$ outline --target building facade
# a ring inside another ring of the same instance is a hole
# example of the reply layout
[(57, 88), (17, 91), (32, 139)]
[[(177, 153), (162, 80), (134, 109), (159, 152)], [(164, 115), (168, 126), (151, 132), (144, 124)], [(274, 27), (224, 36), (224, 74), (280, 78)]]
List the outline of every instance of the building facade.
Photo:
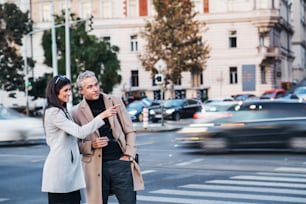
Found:
[[(197, 19), (206, 23), (208, 29), (203, 34), (203, 38), (211, 48), (210, 58), (200, 78), (193, 76), (189, 73), (182, 73), (182, 79), (180, 85), (174, 85), (176, 98), (198, 98), (202, 99), (216, 97), (225, 97), (242, 93), (250, 93), (259, 95), (268, 89), (281, 88), (289, 88), (292, 82), (298, 82), (305, 78), (306, 60), (305, 4), (306, 0), (214, 0), (192, 0), (198, 13)], [(145, 24), (145, 20), (152, 19), (155, 13), (151, 0), (23, 0), (19, 5), (25, 9), (29, 9), (35, 24), (34, 29), (43, 29), (51, 26), (51, 17), (52, 9), (57, 15), (68, 6), (71, 12), (86, 20), (90, 15), (94, 16), (94, 30), (89, 33), (108, 40), (111, 44), (119, 46), (120, 50), (119, 57), (121, 64), (122, 83), (115, 87), (113, 94), (139, 97), (145, 95), (152, 99), (160, 99), (161, 95), (160, 88), (155, 85), (150, 73), (143, 69), (137, 55), (141, 53), (146, 42), (139, 35)], [(38, 77), (47, 71), (52, 73), (52, 69), (46, 67), (43, 63), (43, 51), (40, 46), (42, 32), (33, 34), (31, 41), (27, 47), (37, 63), (33, 75)], [(164, 98), (169, 98), (171, 94), (167, 90)]]

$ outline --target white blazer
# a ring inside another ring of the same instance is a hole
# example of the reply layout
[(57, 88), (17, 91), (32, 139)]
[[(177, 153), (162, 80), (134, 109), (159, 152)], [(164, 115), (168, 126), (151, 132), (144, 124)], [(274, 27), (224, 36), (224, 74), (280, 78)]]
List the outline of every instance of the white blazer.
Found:
[(46, 136), (46, 141), (50, 149), (50, 151), (44, 165), (42, 179), (42, 192), (65, 193), (85, 188), (85, 182), (81, 162), (81, 158), (77, 142), (77, 138), (84, 138), (95, 131), (105, 123), (100, 116), (95, 117), (92, 121), (81, 127), (66, 117), (65, 113), (59, 108), (52, 107), (47, 109), (45, 112), (45, 117), (44, 124)]

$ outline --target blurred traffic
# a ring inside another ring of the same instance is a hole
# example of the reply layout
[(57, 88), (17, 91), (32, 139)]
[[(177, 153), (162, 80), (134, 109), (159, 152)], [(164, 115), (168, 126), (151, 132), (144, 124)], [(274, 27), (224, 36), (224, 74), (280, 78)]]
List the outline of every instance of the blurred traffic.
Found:
[(0, 106), (0, 142), (19, 142), (24, 143), (43, 139), (44, 137), (44, 132), (42, 120), (43, 119), (39, 118), (28, 117), (23, 114), (18, 112), (13, 109), (5, 107), (1, 105)]
[(256, 101), (247, 101), (234, 106), (234, 110), (228, 111), (227, 117), (222, 117), (209, 121), (201, 119), (196, 120), (188, 126), (176, 132), (179, 134), (178, 140), (182, 146), (186, 147), (199, 148), (207, 152), (245, 150), (289, 150), (301, 152), (306, 152), (306, 103), (294, 101), (270, 100), (258, 100)]

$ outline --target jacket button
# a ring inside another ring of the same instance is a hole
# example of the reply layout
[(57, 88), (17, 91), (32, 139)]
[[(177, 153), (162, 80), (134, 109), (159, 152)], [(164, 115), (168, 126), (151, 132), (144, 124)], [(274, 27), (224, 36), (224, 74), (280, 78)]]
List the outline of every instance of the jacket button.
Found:
[(100, 177), (100, 173), (99, 172), (98, 177)]
[(98, 157), (101, 157), (101, 154), (99, 154)]

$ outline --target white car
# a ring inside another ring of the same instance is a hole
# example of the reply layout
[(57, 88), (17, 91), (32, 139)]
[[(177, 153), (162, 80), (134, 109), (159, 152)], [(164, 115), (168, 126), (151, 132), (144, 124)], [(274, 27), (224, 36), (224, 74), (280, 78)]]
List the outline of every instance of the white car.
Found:
[(41, 140), (45, 138), (42, 119), (40, 118), (34, 118), (28, 117), (20, 113), (19, 113), (13, 109), (1, 106), (0, 107), (0, 142), (10, 142), (14, 141), (19, 142), (27, 142), (35, 140)]

